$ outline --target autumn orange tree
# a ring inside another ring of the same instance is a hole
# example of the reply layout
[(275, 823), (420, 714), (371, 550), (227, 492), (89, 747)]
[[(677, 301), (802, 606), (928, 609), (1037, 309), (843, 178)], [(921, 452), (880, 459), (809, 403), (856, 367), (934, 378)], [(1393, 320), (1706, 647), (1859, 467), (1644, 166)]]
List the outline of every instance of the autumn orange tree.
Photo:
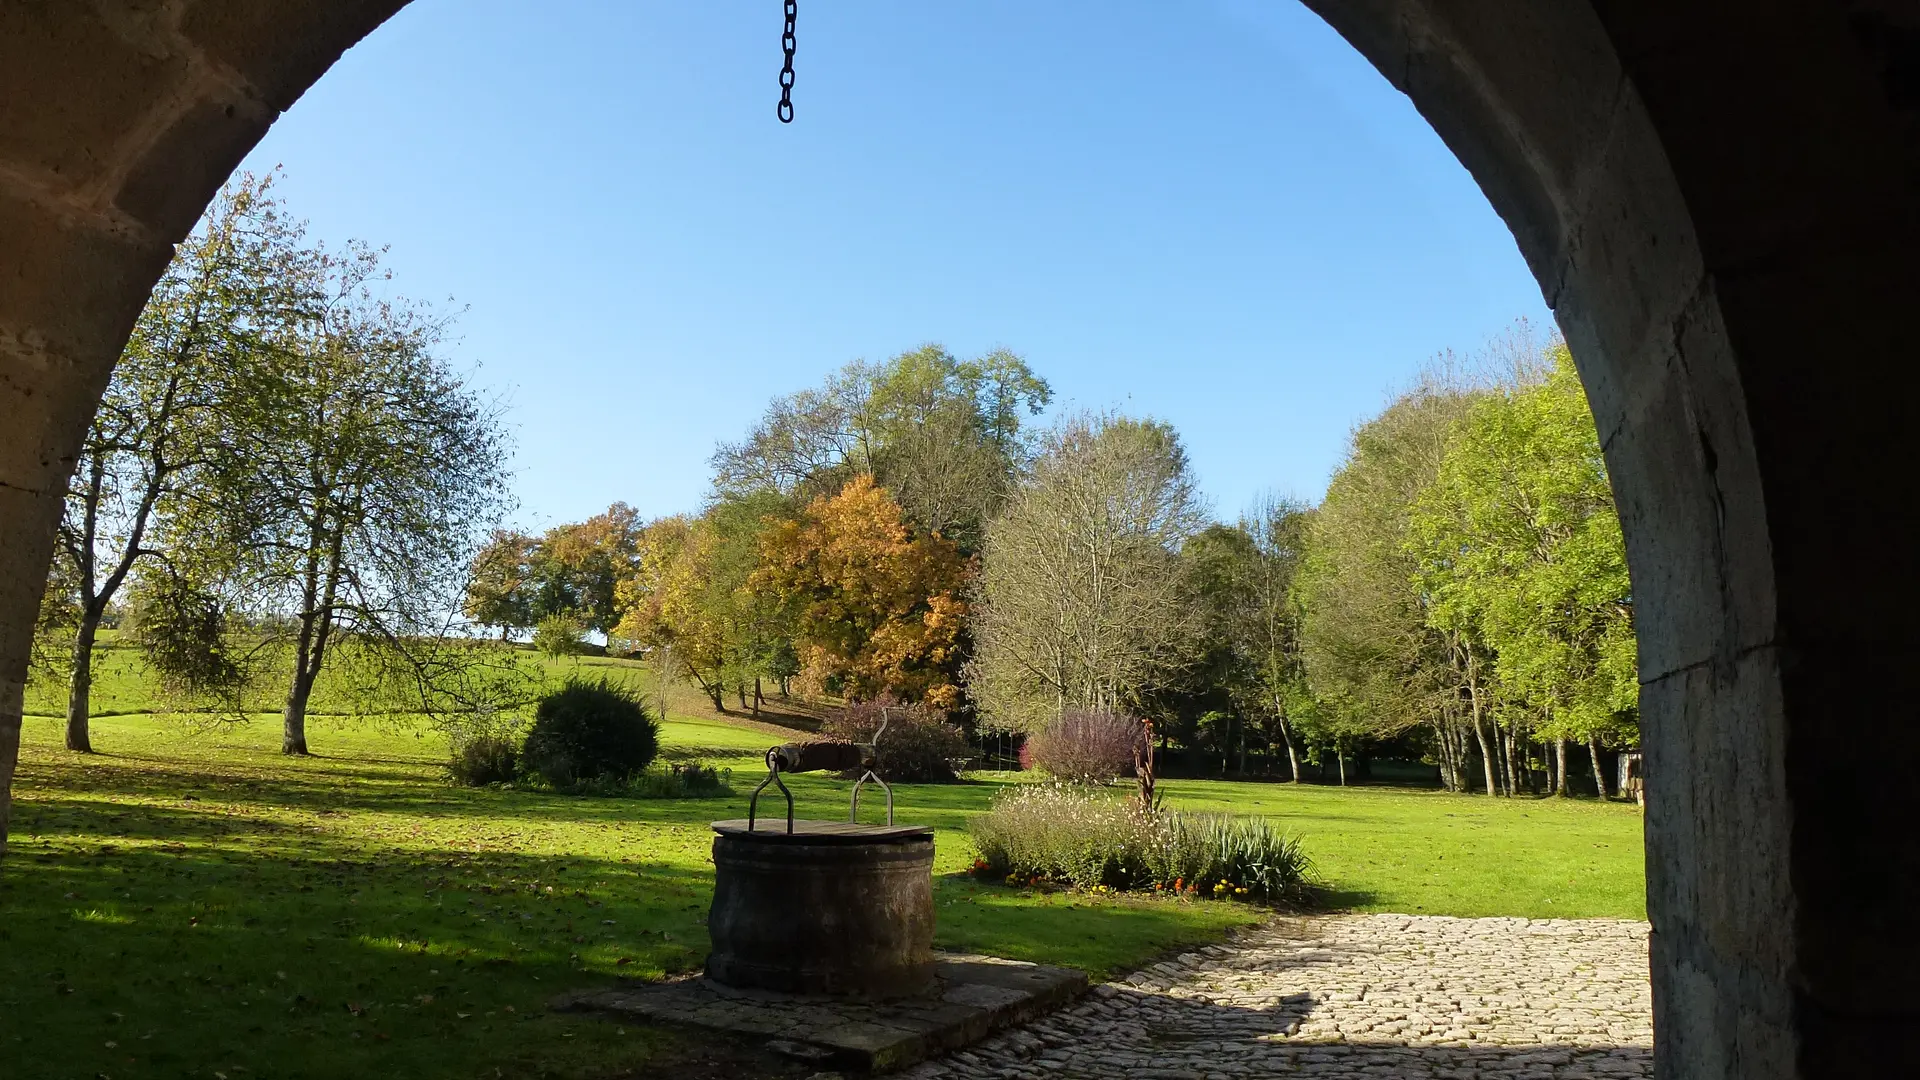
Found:
[(797, 520), (772, 523), (761, 540), (761, 567), (753, 574), (752, 585), (780, 597), (791, 610), (803, 684), (836, 690), (862, 701), (887, 693), (947, 710), (959, 705), (957, 673), (963, 661), (962, 646), (967, 607), (961, 596), (971, 568), (953, 543), (936, 534), (917, 535), (907, 526), (899, 503), (868, 474), (850, 479), (838, 494), (815, 498)]

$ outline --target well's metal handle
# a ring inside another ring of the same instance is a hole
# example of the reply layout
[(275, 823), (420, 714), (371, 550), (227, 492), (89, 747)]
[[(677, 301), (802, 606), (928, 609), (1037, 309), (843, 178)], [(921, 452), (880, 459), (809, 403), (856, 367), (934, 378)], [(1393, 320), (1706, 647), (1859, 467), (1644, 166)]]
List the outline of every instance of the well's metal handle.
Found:
[[(748, 825), (748, 833), (755, 832), (757, 813), (757, 801), (761, 793), (769, 783), (775, 784), (786, 799), (786, 834), (791, 835), (794, 831), (794, 809), (793, 796), (779, 776), (782, 759), (780, 747), (768, 749), (765, 758), (768, 768), (768, 776), (754, 790), (750, 798)], [(891, 822), (891, 796), (889, 796), (890, 810), (890, 824)]]

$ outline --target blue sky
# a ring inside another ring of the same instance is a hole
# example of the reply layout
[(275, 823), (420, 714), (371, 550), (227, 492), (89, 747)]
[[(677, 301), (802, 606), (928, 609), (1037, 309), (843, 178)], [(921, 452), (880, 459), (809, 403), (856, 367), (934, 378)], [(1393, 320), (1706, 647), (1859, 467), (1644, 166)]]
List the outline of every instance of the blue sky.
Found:
[(319, 237), (388, 244), (398, 292), (466, 307), (449, 355), (510, 408), (520, 522), (536, 527), (576, 519), (623, 499), (650, 516), (698, 507), (714, 442), (739, 436), (772, 396), (811, 384), (850, 358), (878, 359), (933, 340), (964, 356), (1008, 346), (1054, 384), (1059, 406), (1121, 409), (1173, 421), (1219, 514), (1229, 518), (1264, 489), (1317, 499), (1350, 431), (1436, 351), (1474, 351), (1518, 318), (1551, 321), (1507, 229), (1413, 107), (1316, 17), (1289, 0), (1198, 0), (1177, 7), (1143, 2), (806, 0), (800, 7), (794, 125), (775, 121), (780, 3), (417, 0), (349, 54), (274, 127), (245, 167), (286, 167), (283, 196)]

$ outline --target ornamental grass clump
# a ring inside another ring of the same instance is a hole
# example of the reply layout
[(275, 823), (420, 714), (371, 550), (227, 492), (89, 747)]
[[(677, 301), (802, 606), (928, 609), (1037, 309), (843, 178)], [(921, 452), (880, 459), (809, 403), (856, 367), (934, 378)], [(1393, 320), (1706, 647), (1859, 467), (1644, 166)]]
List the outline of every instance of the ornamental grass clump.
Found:
[(990, 810), (969, 820), (969, 830), (983, 864), (982, 876), (1037, 878), (1084, 888), (1103, 885), (1118, 888), (1136, 888), (1148, 884), (1147, 857), (1152, 836), (1151, 817), (1134, 803), (1097, 791), (1060, 784), (1039, 784), (1014, 787), (997, 796)]
[(1155, 815), (1155, 826), (1147, 857), (1151, 877), (1162, 886), (1177, 882), (1204, 895), (1225, 896), (1275, 903), (1300, 904), (1310, 899), (1312, 868), (1298, 837), (1288, 835), (1267, 818), (1163, 810)]
[(969, 830), (979, 855), (974, 868), (978, 876), (1024, 884), (1039, 881), (1085, 889), (1171, 890), (1181, 895), (1291, 904), (1305, 903), (1311, 896), (1311, 866), (1299, 842), (1266, 819), (1148, 809), (1136, 801), (1082, 786), (1050, 784), (1021, 786), (1001, 793), (990, 810), (969, 820)]

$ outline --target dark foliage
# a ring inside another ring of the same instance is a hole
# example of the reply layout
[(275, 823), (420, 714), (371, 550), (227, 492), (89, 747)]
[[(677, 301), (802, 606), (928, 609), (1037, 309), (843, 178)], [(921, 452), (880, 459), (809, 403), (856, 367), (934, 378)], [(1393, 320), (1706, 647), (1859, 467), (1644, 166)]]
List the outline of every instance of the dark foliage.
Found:
[(133, 635), (145, 658), (169, 692), (191, 694), (230, 692), (241, 683), (245, 675), (227, 648), (227, 616), (217, 596), (182, 577), (162, 573), (143, 580), (134, 597)]
[(522, 752), (523, 765), (556, 787), (566, 787), (585, 780), (607, 778), (621, 781), (647, 767), (658, 753), (659, 725), (637, 694), (604, 678), (594, 681), (571, 677), (562, 687), (541, 699)]
[(487, 735), (458, 741), (453, 748), (448, 766), (449, 778), (456, 784), (477, 787), (497, 783), (508, 783), (516, 778), (519, 760), (519, 749), (511, 739), (497, 735)]
[(824, 739), (862, 743), (870, 742), (885, 724), (877, 743), (877, 773), (888, 782), (948, 782), (957, 779), (956, 767), (972, 754), (962, 729), (946, 721), (941, 713), (921, 705), (905, 705), (887, 698), (851, 704), (824, 724), (821, 734)]

